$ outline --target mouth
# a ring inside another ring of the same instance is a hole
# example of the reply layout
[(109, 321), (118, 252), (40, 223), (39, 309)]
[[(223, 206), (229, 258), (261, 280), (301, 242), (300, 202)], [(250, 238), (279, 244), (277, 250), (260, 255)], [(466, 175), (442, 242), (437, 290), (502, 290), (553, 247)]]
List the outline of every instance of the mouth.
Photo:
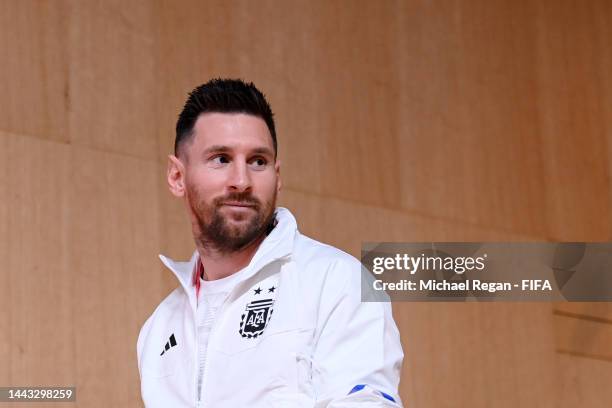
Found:
[(236, 202), (228, 201), (230, 202), (225, 202), (220, 205), (225, 206), (237, 208), (255, 208), (255, 205), (250, 203), (240, 202)]

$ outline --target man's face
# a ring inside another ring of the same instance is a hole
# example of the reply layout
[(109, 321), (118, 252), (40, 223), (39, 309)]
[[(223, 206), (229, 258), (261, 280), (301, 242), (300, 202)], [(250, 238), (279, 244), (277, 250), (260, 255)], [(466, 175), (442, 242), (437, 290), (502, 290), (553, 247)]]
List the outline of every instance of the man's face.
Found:
[(208, 113), (200, 116), (196, 122), (193, 137), (182, 146), (181, 162), (184, 166), (183, 182), (186, 201), (192, 220), (193, 231), (197, 241), (204, 247), (213, 248), (222, 253), (230, 253), (243, 248), (264, 234), (273, 219), (277, 193), (280, 188), (279, 165), (275, 158), (271, 135), (264, 121), (260, 118), (245, 114)]

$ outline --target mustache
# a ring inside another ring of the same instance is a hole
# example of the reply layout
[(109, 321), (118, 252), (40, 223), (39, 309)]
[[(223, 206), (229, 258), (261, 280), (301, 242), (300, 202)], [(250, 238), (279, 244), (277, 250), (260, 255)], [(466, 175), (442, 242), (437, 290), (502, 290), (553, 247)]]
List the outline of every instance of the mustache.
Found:
[(227, 202), (237, 202), (241, 204), (250, 205), (259, 208), (260, 204), (259, 200), (252, 196), (250, 192), (245, 192), (241, 193), (231, 193), (225, 196), (217, 198), (215, 201), (215, 206), (220, 206)]

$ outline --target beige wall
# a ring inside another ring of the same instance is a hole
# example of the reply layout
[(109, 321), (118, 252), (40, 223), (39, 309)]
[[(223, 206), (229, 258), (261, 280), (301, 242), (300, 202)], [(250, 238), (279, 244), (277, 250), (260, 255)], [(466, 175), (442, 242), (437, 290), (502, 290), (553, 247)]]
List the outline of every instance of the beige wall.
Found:
[[(140, 324), (176, 283), (155, 257), (160, 252), (186, 258), (193, 248), (182, 206), (171, 198), (164, 185), (165, 156), (172, 150), (174, 123), (188, 90), (213, 76), (241, 77), (254, 81), (268, 96), (276, 113), (284, 185), (280, 203), (295, 211), (302, 231), (358, 255), (361, 240), (611, 240), (612, 88), (612, 4), (608, 1), (239, 1), (0, 1), (0, 240), (0, 385), (77, 385), (79, 407), (140, 406), (135, 345)], [(433, 304), (394, 303), (406, 356), (400, 391), (406, 405), (413, 407), (608, 407), (612, 405), (612, 307), (603, 304)]]

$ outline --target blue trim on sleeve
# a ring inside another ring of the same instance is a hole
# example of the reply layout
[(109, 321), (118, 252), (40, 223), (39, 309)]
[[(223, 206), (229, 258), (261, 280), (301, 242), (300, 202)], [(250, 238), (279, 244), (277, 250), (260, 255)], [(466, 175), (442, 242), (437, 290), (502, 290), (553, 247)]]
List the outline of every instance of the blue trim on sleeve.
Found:
[(359, 384), (355, 386), (354, 386), (348, 394), (349, 395), (355, 392), (362, 390), (365, 386), (365, 384)]
[(379, 391), (382, 395), (385, 398), (395, 403), (396, 402), (394, 398), (388, 394), (385, 393), (381, 391)]
[[(357, 384), (359, 385), (355, 385), (349, 392), (348, 395), (359, 391), (365, 388), (366, 384)], [(386, 399), (391, 401), (395, 403), (396, 402), (394, 398), (390, 395), (381, 391), (377, 390), (376, 391)]]

